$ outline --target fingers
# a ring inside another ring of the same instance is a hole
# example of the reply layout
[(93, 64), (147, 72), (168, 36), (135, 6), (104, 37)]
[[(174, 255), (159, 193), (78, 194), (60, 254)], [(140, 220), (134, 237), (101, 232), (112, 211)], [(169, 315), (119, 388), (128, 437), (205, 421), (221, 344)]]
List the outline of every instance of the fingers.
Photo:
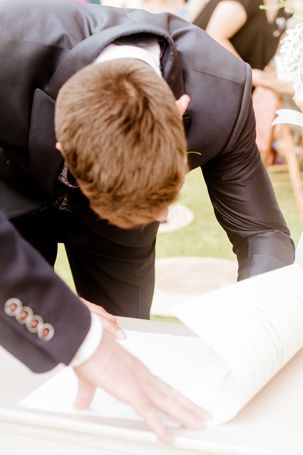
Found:
[(117, 322), (117, 317), (109, 313), (102, 307), (98, 305), (96, 305), (92, 303), (90, 303), (92, 307), (93, 311), (94, 311), (102, 317), (108, 320), (113, 322)]
[(153, 431), (161, 442), (168, 444), (172, 443), (173, 437), (171, 431), (168, 427), (163, 424), (161, 417), (157, 411), (153, 406), (148, 400), (140, 400), (140, 405), (136, 409), (137, 413), (142, 417), (147, 425), (151, 431)]
[(172, 442), (172, 434), (170, 430), (163, 421), (163, 413), (172, 418), (186, 428), (193, 430), (200, 430), (204, 428), (207, 421), (211, 419), (209, 413), (198, 406), (188, 399), (182, 394), (165, 383), (160, 379), (149, 372), (145, 372), (148, 374), (142, 376), (141, 389), (134, 397), (131, 404), (139, 415), (144, 419), (146, 423), (162, 442), (167, 443)]
[(78, 375), (78, 386), (77, 395), (74, 403), (74, 407), (77, 409), (88, 409), (94, 397), (95, 391), (96, 390), (95, 386), (90, 383), (86, 380)]
[(81, 298), (82, 302), (87, 306), (90, 311), (98, 315), (102, 318), (104, 327), (112, 334), (118, 339), (125, 339), (126, 335), (122, 328), (118, 325), (117, 317), (109, 313), (102, 307), (86, 300), (87, 299)]
[(173, 436), (171, 431), (167, 425), (163, 422), (163, 413), (171, 417), (176, 421), (182, 424), (185, 428), (193, 430), (200, 430), (204, 428), (206, 421), (210, 419), (210, 415), (205, 411), (193, 403), (178, 392), (155, 377), (154, 383), (149, 385), (150, 389), (146, 388), (144, 395), (137, 399), (137, 404), (133, 404), (135, 410), (144, 420), (148, 427), (155, 433), (159, 440), (167, 444), (173, 442)]
[(189, 96), (185, 94), (184, 94), (177, 100), (176, 101), (176, 105), (178, 110), (181, 117), (181, 119), (185, 112), (188, 107), (190, 100)]
[(95, 313), (99, 315), (103, 318), (113, 321), (115, 321), (117, 320), (116, 316), (113, 315), (109, 313), (101, 306), (95, 304), (81, 297), (80, 300), (87, 306), (90, 311)]
[(182, 424), (186, 428), (196, 430), (204, 428), (206, 422), (212, 418), (209, 413), (201, 408), (176, 390), (172, 388), (155, 377), (154, 382), (158, 385), (153, 385), (153, 390), (158, 390), (158, 394), (152, 394), (151, 398), (156, 407), (166, 414), (170, 416)]
[(102, 318), (103, 320), (103, 325), (115, 338), (120, 339), (124, 339), (126, 338), (126, 334), (118, 324), (117, 321), (107, 320), (109, 319)]

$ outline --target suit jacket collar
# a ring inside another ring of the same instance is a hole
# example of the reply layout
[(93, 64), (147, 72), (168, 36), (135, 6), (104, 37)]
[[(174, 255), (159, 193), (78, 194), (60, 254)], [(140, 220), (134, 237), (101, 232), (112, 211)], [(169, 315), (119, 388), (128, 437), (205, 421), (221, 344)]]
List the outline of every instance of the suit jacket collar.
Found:
[(163, 76), (177, 99), (184, 93), (184, 86), (181, 67), (179, 57), (174, 42), (169, 34), (162, 28), (155, 26), (143, 26), (127, 24), (113, 27), (95, 34), (81, 42), (71, 50), (60, 64), (52, 77), (44, 89), (48, 95), (55, 99), (60, 88), (75, 72), (92, 63), (107, 45), (123, 37), (132, 36), (138, 34), (142, 34), (155, 36), (159, 38), (161, 45), (161, 68)]

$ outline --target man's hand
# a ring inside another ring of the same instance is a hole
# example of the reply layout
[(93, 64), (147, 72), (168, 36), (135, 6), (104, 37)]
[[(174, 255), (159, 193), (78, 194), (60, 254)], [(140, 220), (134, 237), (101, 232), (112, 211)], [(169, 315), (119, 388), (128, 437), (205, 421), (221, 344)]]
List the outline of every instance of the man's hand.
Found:
[(161, 412), (173, 418), (189, 429), (202, 429), (209, 416), (206, 412), (155, 376), (136, 358), (120, 346), (108, 331), (104, 328), (103, 336), (100, 344), (93, 356), (81, 365), (74, 368), (79, 381), (77, 398), (74, 406), (79, 409), (85, 409), (89, 407), (93, 399), (96, 388), (99, 387), (123, 402), (129, 404), (145, 421), (148, 426), (162, 442), (171, 442), (172, 436), (168, 428), (163, 424), (160, 414)]
[(117, 318), (117, 317), (107, 312), (104, 308), (89, 301), (83, 298), (81, 298), (81, 300), (87, 307), (90, 311), (100, 316), (102, 320), (103, 324), (104, 329), (105, 328), (117, 338), (122, 339), (126, 338), (126, 335), (122, 328), (118, 325)]

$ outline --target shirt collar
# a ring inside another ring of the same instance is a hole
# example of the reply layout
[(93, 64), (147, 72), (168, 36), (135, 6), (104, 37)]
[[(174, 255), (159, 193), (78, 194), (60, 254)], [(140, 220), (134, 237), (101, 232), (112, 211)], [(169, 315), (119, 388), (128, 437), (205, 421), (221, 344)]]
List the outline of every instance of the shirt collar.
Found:
[(138, 59), (147, 63), (161, 78), (162, 76), (160, 68), (160, 47), (159, 43), (155, 40), (150, 40), (142, 45), (140, 42), (140, 46), (135, 44), (129, 44), (113, 43), (107, 46), (100, 54), (95, 61), (95, 63), (102, 63), (110, 60), (122, 58), (131, 58)]

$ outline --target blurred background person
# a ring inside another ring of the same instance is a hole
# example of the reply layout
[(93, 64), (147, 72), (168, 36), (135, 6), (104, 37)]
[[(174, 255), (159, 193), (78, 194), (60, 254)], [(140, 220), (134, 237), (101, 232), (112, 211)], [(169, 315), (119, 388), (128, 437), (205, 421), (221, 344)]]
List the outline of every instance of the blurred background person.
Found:
[(114, 7), (125, 8), (140, 8), (141, 6), (142, 0), (101, 0), (102, 4), (102, 5)]
[(184, 4), (184, 0), (141, 0), (141, 7), (144, 9), (153, 13), (168, 12), (175, 14), (177, 14), (183, 11)]
[(203, 29), (218, 42), (231, 52), (245, 61), (252, 67), (252, 75), (253, 89), (257, 88), (253, 94), (253, 101), (256, 120), (257, 144), (262, 156), (263, 161), (267, 164), (273, 164), (281, 161), (273, 147), (274, 140), (272, 124), (276, 110), (281, 104), (281, 95), (291, 93), (291, 85), (277, 78), (273, 59), (275, 55), (282, 37), (286, 29), (290, 15), (283, 9), (277, 7), (277, 0), (211, 0), (201, 2), (201, 10), (193, 20), (193, 23)]
[(271, 61), (277, 49), (281, 37), (286, 27), (289, 16), (284, 9), (272, 8), (277, 4), (276, 0), (209, 0), (208, 2), (202, 1), (202, 6), (200, 11), (197, 16), (193, 19), (193, 23), (206, 31), (211, 36), (231, 52), (241, 58), (251, 66), (253, 70), (253, 86), (264, 86), (275, 90), (279, 90), (280, 85), (272, 72), (265, 72), (263, 71)]
[(191, 22), (196, 17), (207, 0), (101, 0), (103, 5), (109, 6), (131, 8), (141, 8), (154, 13), (168, 12), (179, 15)]

